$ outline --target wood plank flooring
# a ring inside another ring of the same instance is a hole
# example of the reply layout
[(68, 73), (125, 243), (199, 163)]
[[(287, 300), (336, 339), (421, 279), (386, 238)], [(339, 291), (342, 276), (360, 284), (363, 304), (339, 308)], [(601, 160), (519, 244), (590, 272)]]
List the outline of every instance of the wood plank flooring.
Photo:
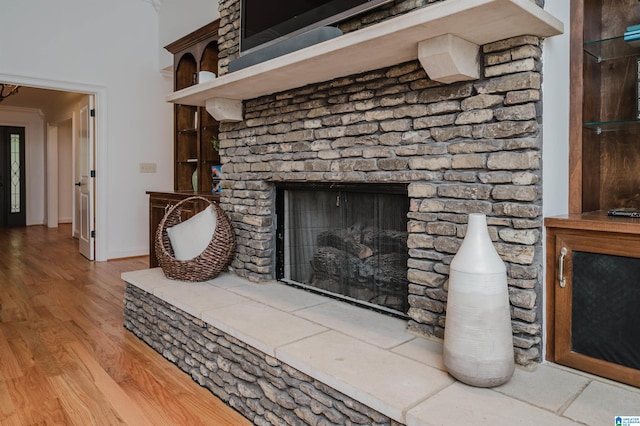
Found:
[(121, 272), (142, 269), (148, 267), (148, 257), (102, 262), (89, 262), (78, 253), (77, 240), (72, 239), (70, 225), (62, 225), (56, 229), (37, 226), (22, 228), (0, 228), (0, 425), (249, 425), (248, 421), (138, 339), (123, 327), (123, 282), (120, 278)]

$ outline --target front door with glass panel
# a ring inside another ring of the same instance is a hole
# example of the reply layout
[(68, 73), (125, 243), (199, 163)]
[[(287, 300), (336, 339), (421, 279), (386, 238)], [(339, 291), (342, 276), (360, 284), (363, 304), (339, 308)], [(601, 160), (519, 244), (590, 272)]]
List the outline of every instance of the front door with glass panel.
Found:
[(0, 126), (0, 226), (26, 226), (26, 201), (25, 168), (25, 129), (22, 127), (12, 127)]

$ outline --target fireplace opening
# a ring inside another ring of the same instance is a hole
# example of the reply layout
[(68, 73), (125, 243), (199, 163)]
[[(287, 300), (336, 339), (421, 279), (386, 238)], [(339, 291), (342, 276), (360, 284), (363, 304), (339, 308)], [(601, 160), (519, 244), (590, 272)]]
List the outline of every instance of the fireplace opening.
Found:
[(276, 185), (277, 243), (276, 258), (277, 280), (342, 299), (387, 313), (405, 318), (408, 310), (407, 249), (407, 216), (409, 205), (406, 185), (390, 184), (343, 184), (289, 183)]

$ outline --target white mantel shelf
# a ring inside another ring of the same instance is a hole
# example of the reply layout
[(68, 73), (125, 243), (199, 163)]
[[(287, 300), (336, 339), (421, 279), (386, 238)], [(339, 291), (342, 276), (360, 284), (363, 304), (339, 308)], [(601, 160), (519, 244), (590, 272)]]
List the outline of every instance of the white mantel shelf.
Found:
[[(474, 56), (474, 47), (521, 35), (532, 35), (540, 37), (549, 37), (563, 33), (563, 23), (530, 0), (447, 0), (387, 20), (321, 43), (221, 76), (216, 79), (186, 88), (168, 95), (167, 101), (184, 105), (205, 106), (212, 115), (221, 121), (242, 121), (242, 101), (340, 77), (356, 74), (419, 59), (432, 79), (447, 83), (478, 78), (473, 71), (459, 74), (457, 69), (442, 77), (436, 78), (430, 73), (429, 64), (433, 62), (437, 69), (444, 62), (462, 60), (462, 68), (477, 67), (477, 50)], [(454, 40), (447, 56), (443, 58), (440, 46)], [(435, 45), (436, 52), (429, 53)]]

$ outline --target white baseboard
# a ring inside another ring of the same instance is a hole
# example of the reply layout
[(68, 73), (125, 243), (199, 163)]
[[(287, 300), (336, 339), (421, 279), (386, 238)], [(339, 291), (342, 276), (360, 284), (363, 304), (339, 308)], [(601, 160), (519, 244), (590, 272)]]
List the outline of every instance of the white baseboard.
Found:
[(149, 247), (147, 246), (143, 248), (131, 249), (125, 249), (121, 250), (109, 251), (107, 258), (107, 260), (135, 257), (149, 255)]

